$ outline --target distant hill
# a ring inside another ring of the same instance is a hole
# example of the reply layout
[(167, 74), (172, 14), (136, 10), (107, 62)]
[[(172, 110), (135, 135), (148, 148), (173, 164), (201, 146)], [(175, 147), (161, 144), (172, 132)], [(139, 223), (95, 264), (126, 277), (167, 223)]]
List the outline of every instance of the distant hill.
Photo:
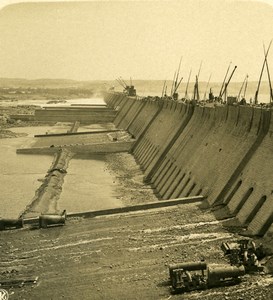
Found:
[(12, 78), (0, 78), (0, 87), (25, 88), (86, 88), (96, 86), (103, 84), (103, 81), (79, 81), (67, 79), (36, 79), (30, 80), (32, 79)]
[[(123, 89), (116, 80), (103, 80), (81, 81), (66, 79), (32, 79), (34, 80), (17, 78), (0, 78), (0, 88), (7, 87), (20, 88), (48, 88), (52, 89), (69, 88), (100, 89), (104, 88), (108, 89), (110, 87), (114, 86), (116, 91), (122, 91)], [(133, 83), (137, 91), (137, 95), (144, 96), (150, 95), (152, 96), (156, 95), (161, 96), (164, 80), (134, 80)], [(259, 95), (261, 95), (261, 101), (268, 102), (269, 100), (269, 86), (268, 82), (262, 81), (260, 87)], [(237, 96), (242, 85), (242, 82), (230, 82), (228, 89), (228, 94), (230, 95)], [(248, 83), (246, 94), (248, 100), (250, 97), (254, 98), (258, 83), (257, 81), (252, 81)], [(209, 88), (212, 88), (214, 95), (218, 95), (222, 84), (221, 82), (211, 82), (207, 90), (207, 96), (209, 92)], [(205, 90), (206, 90), (207, 82), (199, 82), (199, 89), (201, 100), (204, 96)], [(182, 82), (178, 90), (180, 97), (184, 97), (186, 86), (186, 82)], [(194, 82), (189, 82), (188, 93), (190, 96), (193, 92)], [(172, 83), (170, 80), (166, 82), (167, 86), (167, 94), (170, 94)], [(129, 84), (130, 80), (125, 79), (125, 83)]]

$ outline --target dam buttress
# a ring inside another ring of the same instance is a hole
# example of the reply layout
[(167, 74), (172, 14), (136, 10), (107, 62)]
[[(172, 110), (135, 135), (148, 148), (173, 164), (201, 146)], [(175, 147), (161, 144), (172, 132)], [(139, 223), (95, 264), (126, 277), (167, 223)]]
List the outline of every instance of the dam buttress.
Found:
[(153, 98), (130, 97), (120, 93), (109, 92), (105, 96), (105, 101), (109, 107), (118, 110), (113, 122), (117, 128), (126, 130), (137, 139), (132, 149), (132, 153), (144, 172), (146, 181), (154, 187), (159, 198), (164, 199), (202, 195), (206, 197), (209, 205), (214, 209), (216, 215), (222, 219), (235, 216), (235, 225), (246, 229), (245, 234), (263, 236), (272, 233), (273, 211), (273, 186), (271, 177), (273, 166), (272, 110), (247, 106), (231, 106), (204, 107), (181, 103), (171, 100), (164, 100)]

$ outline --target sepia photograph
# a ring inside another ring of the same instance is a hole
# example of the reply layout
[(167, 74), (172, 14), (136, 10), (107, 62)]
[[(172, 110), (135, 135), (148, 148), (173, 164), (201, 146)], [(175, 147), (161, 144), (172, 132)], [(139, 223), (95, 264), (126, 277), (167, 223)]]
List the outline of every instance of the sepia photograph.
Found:
[(273, 300), (273, 83), (273, 0), (0, 0), (0, 300), (141, 300), (179, 300)]

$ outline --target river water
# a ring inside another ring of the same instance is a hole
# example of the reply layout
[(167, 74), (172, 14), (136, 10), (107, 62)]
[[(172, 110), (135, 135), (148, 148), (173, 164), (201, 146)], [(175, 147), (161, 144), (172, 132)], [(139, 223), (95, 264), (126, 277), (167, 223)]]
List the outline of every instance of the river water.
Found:
[(29, 144), (33, 138), (31, 137), (21, 137), (19, 138), (14, 138), (0, 139), (0, 188), (1, 186), (0, 201), (1, 206), (0, 213), (0, 218), (17, 218), (31, 201), (35, 194), (36, 189), (42, 184), (38, 179), (43, 179), (52, 162), (53, 157), (45, 155), (38, 156), (32, 155), (24, 155), (16, 154), (16, 149)]
[(58, 103), (54, 104), (54, 103), (49, 104), (48, 102), (52, 101), (50, 100), (27, 100), (9, 101), (0, 100), (0, 105), (6, 106), (8, 105), (12, 106), (21, 105), (34, 105), (44, 107), (64, 106), (69, 106), (72, 104), (86, 104), (93, 105), (100, 104), (105, 104), (105, 103), (101, 97), (97, 97), (95, 98), (90, 98), (74, 99), (65, 100), (67, 101), (64, 103)]
[(59, 201), (59, 209), (61, 210), (65, 209), (69, 212), (75, 212), (104, 209), (118, 207), (122, 207), (122, 202), (117, 197), (118, 195), (114, 193), (116, 184), (114, 178), (107, 169), (104, 157), (104, 155), (98, 155), (96, 156), (76, 157), (71, 160), (69, 164), (68, 172), (65, 177), (62, 192)]
[[(53, 126), (21, 127), (9, 129), (17, 133), (25, 133), (26, 137), (0, 139), (0, 185), (1, 189), (0, 198), (0, 218), (17, 218), (24, 210), (27, 205), (31, 203), (36, 191), (42, 183), (41, 181), (45, 176), (53, 160), (53, 156), (47, 155), (30, 155), (16, 154), (16, 148), (27, 147), (34, 143), (34, 134), (56, 133), (65, 132), (71, 127), (71, 123), (58, 123)], [(75, 212), (120, 207), (122, 204), (118, 198), (114, 191), (115, 184), (113, 175), (107, 170), (104, 156), (100, 155), (98, 156), (80, 157), (74, 158), (70, 161), (59, 202), (59, 210), (65, 209), (69, 212)], [(90, 104), (102, 104), (103, 100), (99, 98), (94, 99), (84, 99), (68, 100), (67, 106), (73, 103)], [(30, 104), (40, 105), (43, 106), (45, 101), (37, 100), (38, 101), (31, 100), (32, 103), (28, 101), (18, 101), (17, 105)], [(97, 126), (87, 126), (79, 131), (105, 129)], [(107, 124), (106, 129), (112, 129), (113, 124)]]

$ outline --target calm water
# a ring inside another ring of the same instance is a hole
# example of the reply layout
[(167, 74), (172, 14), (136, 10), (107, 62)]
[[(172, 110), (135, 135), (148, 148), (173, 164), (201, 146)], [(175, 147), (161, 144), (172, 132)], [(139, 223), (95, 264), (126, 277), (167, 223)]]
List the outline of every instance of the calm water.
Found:
[(65, 209), (69, 212), (74, 212), (96, 210), (118, 207), (122, 207), (122, 202), (117, 198), (118, 196), (115, 192), (116, 183), (114, 178), (107, 169), (103, 154), (83, 158), (74, 158), (70, 161), (68, 171), (65, 177), (63, 188), (59, 202), (59, 209), (61, 210)]
[(40, 155), (41, 156), (16, 154), (16, 149), (24, 146), (30, 143), (33, 138), (29, 137), (23, 137), (21, 138), (16, 138), (0, 139), (0, 185), (1, 189), (0, 198), (1, 207), (0, 212), (0, 218), (17, 218), (20, 214), (31, 201), (35, 194), (36, 189), (42, 184), (38, 179), (43, 179), (54, 158), (52, 156)]
[(46, 103), (52, 100), (48, 99), (50, 100), (29, 100), (9, 101), (5, 101), (1, 100), (0, 103), (2, 105), (8, 105), (12, 106), (21, 105), (34, 105), (47, 107), (62, 106), (69, 106), (72, 104), (94, 104), (92, 105), (101, 104), (105, 104), (105, 103), (101, 97), (95, 97), (97, 98), (92, 98), (74, 99), (66, 100), (66, 103), (48, 104)]
[[(29, 134), (25, 137), (17, 138), (0, 139), (0, 185), (1, 189), (0, 200), (1, 205), (0, 218), (17, 218), (24, 210), (34, 197), (36, 191), (42, 183), (39, 179), (44, 178), (53, 160), (53, 156), (41, 155), (30, 155), (16, 154), (16, 149), (30, 146), (34, 141), (33, 135), (45, 132), (57, 132), (64, 129), (61, 125), (52, 127), (47, 126), (39, 127), (13, 128), (13, 132)], [(122, 206), (122, 203), (115, 192), (116, 183), (114, 178), (107, 169), (103, 155), (97, 155), (78, 158), (74, 158), (70, 161), (68, 170), (59, 201), (59, 210), (65, 209), (69, 212), (94, 210), (118, 207)]]

